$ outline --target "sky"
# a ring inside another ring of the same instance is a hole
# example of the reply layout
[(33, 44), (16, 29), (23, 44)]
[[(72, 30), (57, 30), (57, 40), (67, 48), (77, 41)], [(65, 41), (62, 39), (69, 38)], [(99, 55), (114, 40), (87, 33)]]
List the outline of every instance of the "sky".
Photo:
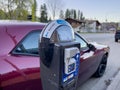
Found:
[[(101, 22), (105, 22), (107, 20), (109, 22), (120, 22), (120, 0), (62, 0), (63, 4), (63, 8), (61, 8), (65, 11), (68, 7), (68, 9), (74, 9), (82, 11), (84, 16), (85, 16), (86, 19), (95, 19), (100, 21)], [(37, 0), (38, 9), (37, 11), (39, 11), (40, 5), (46, 2), (44, 1), (46, 0)], [(40, 12), (36, 12), (38, 13)]]

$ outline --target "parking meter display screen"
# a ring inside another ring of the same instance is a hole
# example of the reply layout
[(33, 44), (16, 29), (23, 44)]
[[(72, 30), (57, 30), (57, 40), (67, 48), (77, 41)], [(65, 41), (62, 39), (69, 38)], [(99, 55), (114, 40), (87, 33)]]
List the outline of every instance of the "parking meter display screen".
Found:
[(71, 64), (68, 66), (68, 71), (69, 73), (75, 69), (75, 63)]
[(73, 29), (67, 26), (62, 26), (58, 28), (57, 29), (58, 35), (61, 42), (68, 41), (73, 41), (74, 39), (74, 34), (73, 30), (70, 29)]

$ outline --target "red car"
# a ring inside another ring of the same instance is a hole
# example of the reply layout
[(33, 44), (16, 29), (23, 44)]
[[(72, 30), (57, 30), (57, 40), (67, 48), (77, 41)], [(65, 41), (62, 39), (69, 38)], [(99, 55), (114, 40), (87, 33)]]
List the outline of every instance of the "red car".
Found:
[[(30, 22), (10, 21), (0, 21), (0, 90), (42, 90), (42, 87), (40, 77), (40, 64), (38, 48), (39, 36), (42, 29), (44, 28), (45, 24), (41, 23)], [(76, 42), (78, 42), (82, 45), (81, 46), (80, 70), (78, 82), (78, 86), (86, 80), (92, 76), (99, 77), (100, 77), (104, 74), (106, 67), (107, 63), (107, 59), (109, 52), (109, 47), (105, 45), (100, 45), (96, 43), (89, 43), (84, 40), (79, 34), (75, 33)]]

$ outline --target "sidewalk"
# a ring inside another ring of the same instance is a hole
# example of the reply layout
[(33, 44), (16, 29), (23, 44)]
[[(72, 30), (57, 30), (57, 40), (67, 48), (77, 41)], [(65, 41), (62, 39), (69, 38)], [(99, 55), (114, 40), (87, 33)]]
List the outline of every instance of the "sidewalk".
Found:
[(120, 71), (113, 80), (111, 84), (109, 85), (111, 86), (108, 86), (107, 90), (120, 90)]

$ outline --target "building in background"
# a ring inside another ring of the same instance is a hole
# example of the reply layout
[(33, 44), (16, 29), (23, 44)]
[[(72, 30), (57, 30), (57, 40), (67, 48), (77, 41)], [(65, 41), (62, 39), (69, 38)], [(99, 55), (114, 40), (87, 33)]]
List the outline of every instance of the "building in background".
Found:
[(78, 20), (70, 18), (66, 18), (68, 19), (64, 19), (69, 22), (74, 29), (75, 31), (80, 32), (100, 32), (101, 30), (101, 23), (97, 20)]
[(70, 18), (66, 18), (65, 20), (70, 23), (73, 28), (75, 32), (80, 32), (80, 28), (84, 26), (85, 24), (85, 22), (81, 20), (74, 19)]
[(107, 32), (113, 32), (119, 28), (119, 26), (120, 28), (119, 23), (109, 22), (106, 22), (102, 23), (101, 27), (102, 25), (102, 31)]
[(97, 20), (85, 20), (85, 31), (88, 32), (100, 32), (101, 30), (101, 23)]

